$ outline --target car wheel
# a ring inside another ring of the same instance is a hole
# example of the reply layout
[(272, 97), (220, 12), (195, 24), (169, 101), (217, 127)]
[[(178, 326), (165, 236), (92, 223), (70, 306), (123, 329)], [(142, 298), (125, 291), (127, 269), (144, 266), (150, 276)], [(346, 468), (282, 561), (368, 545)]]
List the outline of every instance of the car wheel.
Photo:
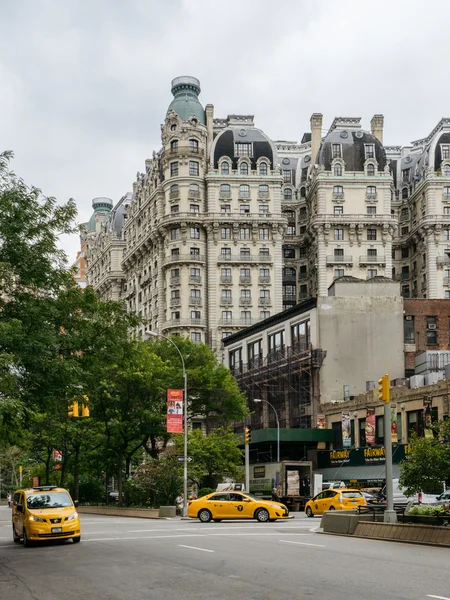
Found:
[(29, 540), (27, 534), (25, 526), (23, 529), (23, 541), (24, 547), (29, 547), (31, 546), (31, 542)]
[(330, 506), (329, 510), (331, 511), (336, 509), (335, 508), (334, 506)]
[(256, 519), (260, 522), (268, 522), (270, 517), (269, 512), (264, 508), (260, 508), (262, 509), (257, 510), (255, 515)]
[(223, 520), (221, 519), (214, 519), (213, 518), (214, 522), (219, 523)]
[(310, 506), (307, 507), (305, 512), (306, 512), (307, 517), (312, 518), (314, 515), (312, 510)]
[(76, 536), (78, 537), (73, 537), (72, 539), (74, 544), (75, 543), (79, 543), (81, 540), (81, 536)]
[(13, 540), (15, 543), (19, 543), (21, 538), (16, 534), (15, 525), (12, 526), (13, 532)]
[(211, 521), (212, 517), (211, 513), (210, 511), (206, 509), (203, 509), (199, 511), (198, 516), (199, 520), (204, 523), (207, 523)]

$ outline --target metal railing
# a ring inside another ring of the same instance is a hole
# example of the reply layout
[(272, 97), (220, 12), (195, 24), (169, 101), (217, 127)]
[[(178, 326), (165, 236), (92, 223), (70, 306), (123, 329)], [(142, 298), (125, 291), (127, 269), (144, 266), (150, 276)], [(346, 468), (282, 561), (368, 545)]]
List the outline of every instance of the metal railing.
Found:
[(349, 255), (327, 255), (326, 260), (327, 264), (341, 264), (345, 263), (352, 264), (353, 262), (353, 257)]
[(386, 257), (383, 255), (363, 255), (359, 257), (359, 262), (362, 263), (381, 264), (386, 262)]
[(255, 263), (269, 263), (273, 261), (270, 255), (219, 255), (217, 259), (219, 263), (220, 262), (234, 262)]

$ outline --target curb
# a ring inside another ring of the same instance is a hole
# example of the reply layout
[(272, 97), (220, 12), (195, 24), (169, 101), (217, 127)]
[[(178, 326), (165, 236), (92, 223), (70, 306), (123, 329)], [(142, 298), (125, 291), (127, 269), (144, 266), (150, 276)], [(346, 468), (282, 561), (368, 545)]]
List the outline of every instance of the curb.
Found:
[(354, 538), (368, 540), (372, 540), (407, 544), (424, 546), (440, 548), (450, 548), (450, 544), (440, 544), (429, 542), (424, 542), (412, 540), (404, 540), (388, 538), (362, 536), (353, 534), (341, 534), (337, 533), (320, 531), (316, 531), (316, 533), (326, 535), (340, 537)]

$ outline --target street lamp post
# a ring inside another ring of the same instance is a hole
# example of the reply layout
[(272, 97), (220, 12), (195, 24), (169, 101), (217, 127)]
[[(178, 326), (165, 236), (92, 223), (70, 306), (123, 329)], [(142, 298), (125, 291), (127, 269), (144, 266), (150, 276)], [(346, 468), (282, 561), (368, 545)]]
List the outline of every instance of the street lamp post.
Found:
[(277, 426), (277, 462), (280, 462), (280, 430), (278, 414), (274, 406), (268, 401), (264, 399), (259, 399), (255, 398), (254, 401), (256, 403), (264, 402), (268, 404), (273, 410), (275, 414), (276, 418)]
[(184, 382), (184, 409), (183, 414), (184, 420), (184, 443), (183, 482), (184, 486), (183, 489), (184, 493), (183, 508), (182, 512), (184, 517), (187, 517), (187, 481), (188, 477), (187, 468), (187, 377), (183, 355), (177, 345), (168, 337), (162, 334), (146, 330), (147, 335), (155, 337), (160, 337), (166, 339), (177, 351), (180, 357), (182, 365)]

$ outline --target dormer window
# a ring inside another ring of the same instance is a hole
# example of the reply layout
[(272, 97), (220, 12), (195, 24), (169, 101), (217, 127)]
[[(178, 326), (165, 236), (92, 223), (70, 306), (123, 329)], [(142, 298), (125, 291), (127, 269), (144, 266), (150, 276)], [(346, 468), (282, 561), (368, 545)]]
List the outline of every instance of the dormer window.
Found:
[(268, 172), (267, 163), (265, 162), (261, 162), (259, 166), (259, 174), (263, 176), (266, 176)]
[(335, 143), (333, 143), (332, 146), (332, 159), (338, 158), (342, 158), (342, 153), (341, 144)]
[(243, 161), (240, 165), (240, 174), (243, 175), (248, 175), (248, 163), (244, 162)]
[(176, 151), (178, 148), (178, 140), (172, 140), (170, 144), (171, 149), (172, 151)]
[(251, 143), (244, 143), (238, 142), (240, 143), (235, 143), (235, 156), (244, 157), (251, 157), (252, 155), (252, 147)]
[(366, 168), (367, 176), (374, 176), (375, 174), (375, 166), (371, 163), (369, 163)]
[(443, 167), (443, 175), (446, 177), (450, 177), (450, 164), (445, 164)]
[(229, 175), (230, 170), (229, 165), (230, 164), (226, 161), (223, 161), (221, 164), (221, 174), (224, 175)]
[(450, 145), (441, 145), (441, 150), (442, 160), (450, 159)]
[(338, 163), (339, 164), (335, 164), (333, 168), (333, 174), (335, 177), (342, 176), (342, 165)]
[(365, 158), (368, 159), (374, 159), (375, 157), (375, 148), (374, 144), (366, 144), (365, 147)]

